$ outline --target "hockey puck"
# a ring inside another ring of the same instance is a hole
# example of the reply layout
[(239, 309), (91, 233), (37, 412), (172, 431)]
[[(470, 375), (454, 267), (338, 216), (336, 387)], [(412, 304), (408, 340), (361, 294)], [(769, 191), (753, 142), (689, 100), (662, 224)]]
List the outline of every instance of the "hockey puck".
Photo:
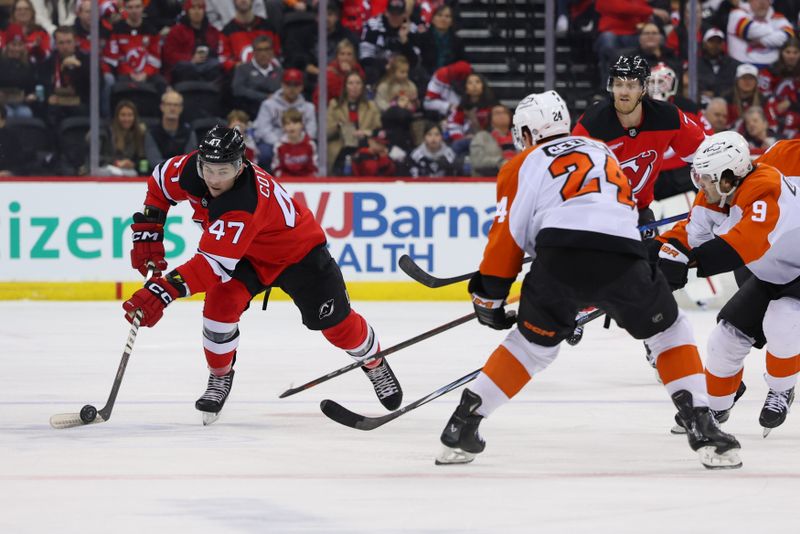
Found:
[(95, 419), (97, 415), (97, 410), (94, 406), (90, 405), (85, 405), (80, 412), (80, 419), (84, 422), (82, 423), (88, 424), (92, 423)]

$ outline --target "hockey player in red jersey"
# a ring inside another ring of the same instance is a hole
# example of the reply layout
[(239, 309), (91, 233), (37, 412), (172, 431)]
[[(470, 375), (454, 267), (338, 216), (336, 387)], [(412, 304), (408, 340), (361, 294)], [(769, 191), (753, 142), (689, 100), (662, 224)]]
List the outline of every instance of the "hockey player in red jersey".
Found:
[(610, 94), (610, 99), (596, 103), (587, 109), (574, 128), (571, 134), (598, 139), (606, 143), (616, 156), (632, 185), (639, 212), (639, 225), (653, 221), (653, 212), (648, 208), (654, 197), (654, 186), (667, 154), (672, 152), (685, 161), (690, 162), (693, 154), (705, 137), (702, 127), (671, 103), (654, 100), (646, 96), (650, 68), (646, 60), (640, 56), (621, 56), (609, 71), (607, 90)]
[[(436, 464), (468, 463), (486, 447), (478, 431), (482, 419), (510, 400), (535, 375), (547, 368), (558, 356), (560, 342), (573, 333), (577, 310), (593, 305), (602, 308), (635, 338), (648, 340), (661, 378), (688, 429), (689, 444), (707, 468), (735, 468), (741, 466), (738, 440), (720, 430), (709, 409), (703, 369), (688, 319), (678, 308), (664, 276), (649, 262), (636, 224), (638, 216), (630, 184), (609, 148), (597, 140), (570, 135), (570, 116), (565, 104), (555, 90), (527, 96), (517, 107), (513, 120), (514, 138), (520, 141), (522, 151), (500, 169), (497, 180), (497, 210), (479, 270), (468, 283), (478, 321), (494, 329), (514, 328), (491, 355), (473, 385), (464, 390), (461, 401), (441, 434), (442, 450)], [(523, 281), (518, 315), (505, 311), (505, 302), (512, 284), (520, 270), (525, 252), (535, 259)]]
[[(144, 313), (140, 325), (153, 327), (162, 316), (164, 309), (175, 299), (198, 293), (206, 293), (203, 314), (203, 346), (210, 373), (207, 390), (196, 402), (196, 408), (204, 414), (204, 425), (214, 421), (230, 393), (239, 338), (238, 320), (254, 296), (274, 286), (279, 287), (290, 296), (300, 311), (304, 325), (311, 330), (320, 330), (329, 342), (346, 351), (357, 360), (379, 352), (379, 343), (371, 325), (351, 308), (341, 271), (327, 250), (324, 232), (308, 210), (294, 201), (280, 184), (265, 171), (244, 158), (244, 141), (237, 129), (215, 127), (206, 135), (197, 151), (171, 158), (157, 166), (148, 181), (148, 189), (142, 212), (134, 214), (132, 266), (144, 274), (152, 263), (156, 269), (155, 275), (123, 304), (128, 321), (138, 309)], [(203, 228), (196, 256), (164, 275), (167, 265), (164, 258), (163, 227), (170, 206), (187, 199), (194, 210), (193, 220)], [(364, 370), (381, 402), (388, 410), (399, 408), (402, 398), (401, 388), (385, 359), (379, 359)]]
[(686, 284), (686, 274), (689, 267), (696, 267), (699, 276), (709, 276), (746, 266), (752, 275), (720, 311), (717, 325), (709, 337), (706, 375), (711, 407), (720, 423), (727, 420), (733, 404), (744, 389), (742, 383), (743, 363), (752, 346), (767, 348), (765, 380), (770, 388), (759, 419), (765, 435), (784, 422), (793, 400), (800, 364), (800, 253), (797, 244), (800, 233), (800, 201), (796, 185), (779, 171), (781, 167), (794, 174), (800, 171), (797, 161), (800, 141), (782, 141), (752, 165), (747, 140), (733, 131), (718, 133), (707, 139), (698, 149), (693, 164), (693, 178), (698, 189), (689, 220), (681, 222), (658, 238), (663, 244), (660, 253), (660, 266), (674, 288)]

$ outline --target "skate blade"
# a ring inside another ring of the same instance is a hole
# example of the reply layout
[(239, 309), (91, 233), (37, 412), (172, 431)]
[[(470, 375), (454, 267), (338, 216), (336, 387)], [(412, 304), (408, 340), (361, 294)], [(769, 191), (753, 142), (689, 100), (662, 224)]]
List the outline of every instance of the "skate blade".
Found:
[(762, 438), (766, 438), (770, 433), (772, 429), (772, 428), (763, 427)]
[(676, 424), (670, 429), (670, 433), (674, 435), (684, 435), (686, 434), (686, 430), (683, 426)]
[(219, 419), (219, 413), (207, 412), (202, 412), (202, 422), (204, 426), (211, 425)]
[(463, 464), (472, 462), (478, 454), (463, 451), (462, 449), (443, 446), (441, 451), (435, 460), (435, 465)]
[(718, 469), (736, 469), (742, 467), (742, 462), (738, 454), (738, 449), (729, 450), (723, 453), (717, 453), (713, 446), (700, 447), (697, 451), (701, 462), (707, 469), (715, 470)]

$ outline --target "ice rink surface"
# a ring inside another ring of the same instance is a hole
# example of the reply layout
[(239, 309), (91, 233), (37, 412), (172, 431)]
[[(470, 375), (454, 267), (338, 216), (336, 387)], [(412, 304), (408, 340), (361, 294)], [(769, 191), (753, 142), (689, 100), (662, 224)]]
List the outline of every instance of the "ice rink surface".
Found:
[[(305, 331), (292, 304), (272, 301), (266, 313), (254, 305), (244, 316), (233, 391), (218, 423), (203, 428), (193, 402), (204, 390), (207, 376), (200, 338), (201, 303), (176, 302), (155, 329), (141, 329), (113, 415), (108, 423), (57, 431), (47, 425), (50, 415), (105, 403), (128, 331), (119, 303), (1, 302), (0, 307), (3, 381), (0, 387), (0, 531), (4, 533), (396, 533), (400, 532), (681, 533), (796, 532), (798, 520), (795, 504), (800, 486), (800, 423), (796, 414), (764, 440), (757, 420), (766, 392), (763, 351), (753, 351), (744, 375), (748, 390), (725, 427), (742, 441), (742, 470), (706, 472), (683, 437), (669, 435), (673, 406), (644, 359), (642, 346), (616, 327), (605, 330), (593, 322), (579, 347), (564, 346), (557, 361), (481, 427), (488, 448), (472, 465), (434, 466), (438, 437), (461, 393), (456, 391), (369, 433), (340, 426), (320, 414), (319, 401), (329, 397), (362, 414), (385, 414), (363, 373), (358, 370), (288, 399), (277, 399), (279, 392), (349, 363), (349, 358), (327, 344), (319, 333)], [(409, 402), (481, 366), (504, 335), (471, 322), (389, 357)], [(469, 303), (354, 303), (374, 325), (385, 347), (472, 311)], [(703, 354), (715, 312), (689, 312)]]

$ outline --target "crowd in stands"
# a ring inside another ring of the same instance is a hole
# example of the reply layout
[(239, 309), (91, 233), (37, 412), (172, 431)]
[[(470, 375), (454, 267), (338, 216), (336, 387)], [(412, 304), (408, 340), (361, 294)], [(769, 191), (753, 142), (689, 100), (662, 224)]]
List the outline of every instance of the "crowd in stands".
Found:
[[(160, 160), (194, 149), (200, 136), (216, 123), (237, 126), (245, 135), (249, 157), (278, 176), (492, 176), (515, 152), (511, 131), (512, 111), (496, 99), (489, 82), (475, 70), (458, 34), (459, 0), (329, 0), (326, 22), (327, 65), (317, 65), (317, 0), (13, 0), (0, 8), (0, 174), (78, 174), (87, 173), (91, 4), (97, 1), (100, 14), (100, 112), (103, 120), (99, 160), (105, 175), (147, 175)], [(604, 98), (607, 67), (622, 53), (642, 54), (652, 67), (667, 68), (675, 80), (662, 96), (704, 120), (708, 132), (734, 128), (744, 134), (757, 154), (778, 139), (800, 137), (800, 43), (795, 36), (800, 2), (788, 0), (706, 0), (697, 9), (698, 102), (688, 101), (688, 2), (661, 0), (557, 0), (557, 32), (560, 36), (591, 35), (598, 64), (598, 96)], [(39, 129), (47, 139), (41, 154), (31, 155), (22, 128)], [(326, 130), (318, 132), (319, 78), (323, 74), (327, 83)], [(327, 169), (320, 169), (316, 136), (327, 135)]]

